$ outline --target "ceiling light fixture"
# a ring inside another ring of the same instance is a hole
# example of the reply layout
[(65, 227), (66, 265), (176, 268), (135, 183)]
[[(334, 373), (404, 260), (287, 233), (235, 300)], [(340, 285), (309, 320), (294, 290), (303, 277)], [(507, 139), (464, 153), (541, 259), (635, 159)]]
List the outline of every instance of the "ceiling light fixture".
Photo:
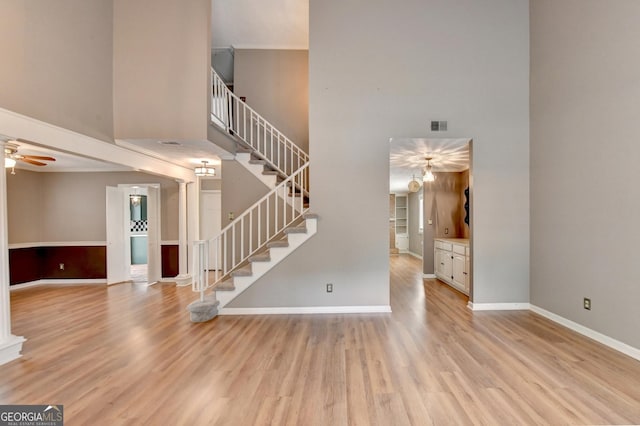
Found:
[(408, 187), (409, 192), (415, 193), (416, 192), (420, 189), (421, 185), (419, 181), (417, 179), (416, 181), (415, 175), (412, 175), (412, 180), (409, 182)]
[(4, 167), (7, 168), (13, 168), (16, 164), (16, 160), (12, 158), (6, 157), (5, 156), (4, 163)]
[(430, 163), (432, 159), (432, 157), (426, 157), (427, 163), (426, 167), (423, 172), (423, 182), (432, 182), (436, 179), (432, 171), (432, 167)]
[(194, 171), (196, 175), (196, 176), (205, 177), (211, 177), (216, 176), (216, 172), (214, 167), (212, 167), (208, 166), (208, 161), (203, 160), (201, 166), (195, 167)]

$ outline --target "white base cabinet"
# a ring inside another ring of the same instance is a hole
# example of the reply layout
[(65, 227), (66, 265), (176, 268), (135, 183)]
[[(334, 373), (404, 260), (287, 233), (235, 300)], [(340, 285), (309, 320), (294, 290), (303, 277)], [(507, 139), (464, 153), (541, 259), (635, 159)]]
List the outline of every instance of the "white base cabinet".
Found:
[(435, 239), (434, 250), (435, 272), (436, 277), (444, 282), (466, 294), (469, 294), (469, 290), (470, 282), (469, 278), (470, 266), (470, 253), (468, 240), (464, 239)]

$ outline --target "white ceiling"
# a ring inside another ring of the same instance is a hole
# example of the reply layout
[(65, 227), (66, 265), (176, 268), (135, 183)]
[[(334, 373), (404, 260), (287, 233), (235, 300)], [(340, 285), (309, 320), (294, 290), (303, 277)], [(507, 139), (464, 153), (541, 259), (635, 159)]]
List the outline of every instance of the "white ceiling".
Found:
[(204, 161), (217, 166), (221, 165), (221, 158), (225, 158), (231, 156), (231, 154), (209, 141), (192, 140), (168, 141), (166, 140), (160, 141), (156, 139), (137, 139), (135, 140), (116, 140), (117, 144), (126, 148), (159, 158), (177, 165), (189, 168), (192, 168)]
[(212, 0), (212, 48), (219, 48), (232, 46), (236, 48), (268, 48), (291, 49), (308, 49), (309, 16), (309, 0)]
[(440, 139), (418, 138), (391, 138), (390, 143), (390, 193), (404, 193), (408, 192), (407, 186), (413, 175), (421, 182), (422, 171), (426, 165), (425, 157), (432, 157), (431, 163), (433, 172), (460, 172), (469, 168), (470, 161), (469, 148), (470, 139)]

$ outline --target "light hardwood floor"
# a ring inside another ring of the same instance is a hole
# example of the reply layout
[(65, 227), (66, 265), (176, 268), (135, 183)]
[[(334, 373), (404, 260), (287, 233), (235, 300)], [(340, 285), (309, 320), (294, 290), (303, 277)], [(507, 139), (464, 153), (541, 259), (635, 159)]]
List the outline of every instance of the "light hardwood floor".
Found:
[(640, 424), (640, 363), (529, 312), (470, 312), (466, 307), (466, 297), (436, 280), (422, 280), (419, 261), (409, 256), (391, 256), (391, 314), (254, 316), (250, 317), (220, 317), (206, 324), (190, 324), (185, 306), (195, 298), (189, 288), (124, 284), (107, 288), (92, 286), (30, 288), (12, 292), (13, 333), (27, 337), (22, 358), (0, 367), (0, 404), (64, 404), (66, 425), (132, 425), (289, 424), (293, 425), (558, 424)]

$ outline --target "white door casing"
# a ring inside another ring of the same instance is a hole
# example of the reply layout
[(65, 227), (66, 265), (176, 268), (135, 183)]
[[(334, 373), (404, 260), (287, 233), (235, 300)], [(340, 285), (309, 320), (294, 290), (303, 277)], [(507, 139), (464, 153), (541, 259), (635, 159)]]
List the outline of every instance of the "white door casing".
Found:
[(147, 223), (148, 229), (147, 233), (148, 243), (148, 284), (159, 282), (161, 278), (161, 259), (160, 236), (160, 192), (159, 187), (153, 186), (147, 186)]
[(107, 247), (107, 284), (112, 284), (127, 281), (130, 277), (126, 256), (128, 245), (126, 230), (124, 226), (129, 206), (125, 204), (125, 193), (123, 189), (114, 187), (106, 186), (106, 225)]

